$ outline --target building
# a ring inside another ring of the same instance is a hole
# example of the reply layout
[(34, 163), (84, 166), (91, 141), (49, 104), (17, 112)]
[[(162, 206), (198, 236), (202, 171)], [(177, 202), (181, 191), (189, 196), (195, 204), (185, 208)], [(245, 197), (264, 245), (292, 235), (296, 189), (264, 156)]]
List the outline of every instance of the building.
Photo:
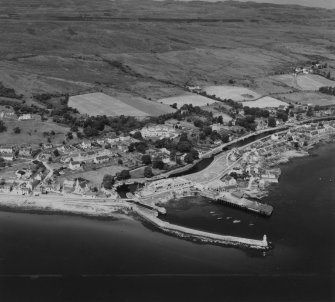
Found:
[(69, 165), (69, 169), (73, 170), (77, 170), (81, 168), (81, 162), (77, 161), (70, 161)]
[(18, 120), (22, 121), (26, 120), (30, 120), (33, 119), (32, 115), (30, 114), (24, 114), (20, 116), (19, 116)]
[(14, 150), (13, 151), (13, 147), (4, 146), (0, 146), (0, 153), (11, 154), (12, 154)]
[(190, 181), (181, 177), (176, 177), (178, 178), (173, 178), (158, 180), (146, 185), (140, 193), (142, 196), (146, 196), (157, 193), (162, 193), (166, 191), (172, 191), (170, 192), (181, 190), (192, 187), (193, 183)]
[(178, 134), (174, 128), (164, 125), (156, 125), (152, 126), (148, 126), (141, 129), (141, 131), (140, 131), (143, 138), (160, 138), (158, 139), (167, 138), (174, 138), (178, 136)]
[(94, 158), (94, 163), (99, 164), (104, 163), (109, 161), (111, 159), (107, 156), (99, 156)]
[(84, 149), (92, 148), (91, 147), (92, 145), (90, 141), (83, 141), (80, 146)]

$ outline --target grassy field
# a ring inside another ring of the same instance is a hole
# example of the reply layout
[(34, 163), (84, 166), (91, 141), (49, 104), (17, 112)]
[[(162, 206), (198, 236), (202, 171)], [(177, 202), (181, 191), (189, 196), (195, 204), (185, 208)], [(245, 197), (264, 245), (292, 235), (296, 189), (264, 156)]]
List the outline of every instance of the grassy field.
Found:
[(184, 104), (191, 104), (194, 106), (204, 106), (215, 103), (216, 101), (206, 97), (200, 96), (202, 95), (192, 94), (185, 94), (187, 95), (183, 95), (172, 97), (157, 100), (157, 102), (169, 105), (171, 105), (176, 103), (177, 104), (177, 108), (181, 108)]
[(91, 116), (99, 115), (116, 116), (124, 115), (133, 116), (138, 116), (140, 117), (145, 116), (149, 116), (144, 112), (139, 110), (115, 98), (102, 93), (93, 93), (87, 94), (74, 96), (70, 97), (68, 105), (71, 107), (76, 108), (82, 114), (87, 114)]
[(279, 99), (285, 102), (292, 103), (310, 104), (324, 106), (331, 105), (335, 105), (335, 96), (328, 95), (317, 92), (294, 92), (296, 93), (292, 93), (276, 95)]
[(334, 15), (332, 11), (317, 8), (309, 9), (303, 7), (266, 5), (229, 1), (213, 3), (194, 1), (118, 1), (58, 0), (56, 6), (53, 0), (16, 1), (0, 0), (0, 81), (28, 98), (34, 93), (48, 92), (57, 93), (83, 94), (108, 87), (116, 92), (123, 92), (146, 98), (157, 99), (182, 94), (186, 85), (214, 86), (227, 85), (231, 78), (240, 86), (251, 85), (250, 89), (257, 91), (257, 83), (253, 79), (265, 77), (312, 59), (327, 60), (330, 66), (335, 66), (334, 46)]
[(80, 95), (70, 97), (69, 102), (69, 106), (78, 109), (79, 112), (83, 114), (87, 114), (91, 116), (99, 115), (116, 116), (120, 116), (120, 115), (141, 117), (150, 116), (156, 116), (161, 115), (166, 113), (170, 113), (175, 111), (174, 109), (168, 106), (156, 103), (152, 101), (146, 100), (142, 98), (138, 98), (126, 96), (122, 96), (119, 98), (101, 93), (92, 93), (88, 94)]
[[(65, 134), (69, 131), (69, 128), (50, 122), (44, 122), (36, 120), (19, 121), (17, 120), (6, 120), (5, 123), (7, 127), (7, 131), (0, 134), (0, 144), (36, 144), (43, 143), (47, 142), (47, 137), (43, 135), (43, 132), (47, 132), (54, 131), (56, 135), (50, 136), (53, 144), (61, 144), (65, 138)], [(13, 129), (18, 126), (21, 130), (21, 134), (14, 134)]]
[(253, 100), (260, 97), (260, 95), (255, 92), (243, 87), (227, 86), (208, 86), (210, 87), (205, 87), (203, 90), (209, 95), (214, 95), (222, 99), (231, 99), (239, 102), (244, 101)]
[(124, 169), (122, 166), (107, 166), (109, 167), (104, 167), (96, 170), (76, 173), (71, 175), (71, 179), (74, 179), (80, 177), (90, 181), (94, 186), (100, 186), (102, 182), (103, 178), (105, 174), (116, 175), (116, 174)]
[(281, 105), (288, 106), (288, 104), (287, 103), (276, 99), (268, 96), (266, 96), (254, 101), (243, 102), (243, 105), (246, 106), (253, 108), (253, 107), (262, 108), (268, 108), (266, 107), (276, 108), (280, 106)]
[(314, 91), (319, 89), (320, 87), (325, 86), (335, 86), (335, 81), (332, 81), (325, 78), (321, 76), (313, 74), (307, 74), (295, 76), (292, 74), (287, 74), (283, 75), (280, 75), (272, 77), (274, 79), (286, 85), (298, 90), (307, 91)]

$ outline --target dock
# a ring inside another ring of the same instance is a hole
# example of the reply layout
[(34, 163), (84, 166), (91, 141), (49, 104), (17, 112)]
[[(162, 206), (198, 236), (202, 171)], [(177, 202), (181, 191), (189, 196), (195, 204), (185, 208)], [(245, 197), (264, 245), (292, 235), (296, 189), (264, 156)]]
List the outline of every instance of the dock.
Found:
[(231, 193), (227, 192), (222, 192), (218, 195), (214, 195), (209, 192), (203, 191), (205, 192), (199, 192), (201, 196), (209, 198), (216, 201), (216, 202), (224, 204), (227, 204), (231, 206), (254, 212), (258, 214), (267, 216), (271, 216), (273, 211), (273, 207), (271, 205), (265, 204), (255, 201), (250, 200), (245, 198), (240, 198), (234, 197)]

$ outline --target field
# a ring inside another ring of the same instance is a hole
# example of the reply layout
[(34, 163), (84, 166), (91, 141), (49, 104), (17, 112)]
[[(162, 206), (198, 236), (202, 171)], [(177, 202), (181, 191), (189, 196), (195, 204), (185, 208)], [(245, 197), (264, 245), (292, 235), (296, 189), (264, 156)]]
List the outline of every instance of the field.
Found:
[(253, 100), (260, 97), (260, 95), (255, 92), (243, 87), (227, 86), (208, 86), (210, 87), (205, 87), (203, 90), (209, 95), (214, 95), (222, 99), (231, 99), (235, 101), (241, 102), (244, 101)]
[[(50, 122), (44, 122), (36, 120), (19, 121), (15, 120), (6, 120), (5, 123), (7, 127), (7, 131), (0, 134), (0, 144), (33, 144), (46, 143), (48, 138), (43, 135), (43, 132), (47, 132), (54, 131), (56, 135), (50, 136), (52, 143), (57, 144), (61, 144), (65, 138), (65, 134), (69, 131), (69, 128)], [(21, 134), (14, 134), (13, 129), (18, 126), (21, 130)]]
[(191, 104), (194, 106), (207, 106), (208, 104), (212, 104), (216, 102), (216, 101), (200, 95), (194, 94), (185, 94), (187, 95), (176, 96), (157, 100), (157, 102), (168, 105), (171, 105), (175, 103), (177, 104), (177, 108), (181, 108), (184, 104)]
[(279, 105), (284, 105), (286, 108), (288, 105), (287, 103), (276, 99), (268, 96), (266, 96), (254, 101), (243, 102), (243, 105), (246, 106), (253, 108), (251, 107), (265, 108), (269, 107), (274, 108), (281, 106)]
[(116, 174), (124, 169), (124, 167), (120, 166), (107, 166), (109, 167), (104, 167), (99, 169), (85, 172), (79, 172), (71, 175), (71, 179), (74, 179), (80, 177), (90, 181), (93, 185), (98, 186), (100, 186), (102, 182), (103, 178), (105, 174), (116, 175)]
[(271, 78), (276, 80), (286, 85), (298, 90), (307, 91), (315, 91), (319, 89), (320, 87), (325, 86), (335, 86), (335, 81), (332, 81), (325, 78), (321, 76), (313, 74), (307, 74), (295, 76), (292, 74), (286, 74), (284, 75), (275, 76), (271, 77)]
[(88, 94), (80, 95), (70, 97), (69, 102), (69, 106), (78, 109), (79, 112), (83, 114), (87, 114), (91, 116), (101, 115), (112, 116), (118, 116), (122, 115), (129, 116), (141, 117), (150, 116), (155, 116), (160, 115), (165, 113), (169, 113), (175, 111), (171, 107), (167, 106), (143, 99), (139, 98), (131, 98), (123, 97), (122, 100), (102, 93), (92, 93)]
[[(56, 1), (52, 0), (16, 1), (0, 0), (0, 80), (6, 87), (13, 88), (24, 95), (27, 101), (35, 92), (68, 93), (72, 95), (83, 94), (108, 88), (117, 93), (128, 93), (138, 97), (155, 100), (185, 93), (185, 86), (198, 85), (202, 87), (228, 85), (229, 80), (234, 80), (237, 86), (248, 87), (257, 92), (257, 83), (254, 79), (265, 77), (314, 59), (327, 61), (329, 66), (335, 66), (334, 15), (333, 11), (316, 8), (311, 9), (294, 6), (261, 5), (250, 2), (243, 3), (235, 1), (210, 2), (192, 1), (158, 1), (62, 0)], [(271, 82), (267, 83), (263, 89), (271, 88)], [(239, 99), (247, 99), (239, 94)]]
[(280, 100), (290, 103), (310, 104), (324, 106), (331, 105), (335, 105), (335, 96), (328, 95), (317, 92), (296, 92), (292, 93), (276, 95)]

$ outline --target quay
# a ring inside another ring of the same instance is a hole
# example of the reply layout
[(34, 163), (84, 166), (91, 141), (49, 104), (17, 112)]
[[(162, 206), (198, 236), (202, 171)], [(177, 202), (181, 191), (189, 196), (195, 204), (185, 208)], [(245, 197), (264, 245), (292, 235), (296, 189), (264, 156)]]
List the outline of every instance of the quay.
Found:
[(214, 200), (219, 203), (225, 204), (254, 212), (263, 215), (267, 216), (271, 216), (273, 211), (273, 207), (271, 205), (265, 204), (255, 201), (250, 200), (245, 198), (240, 198), (234, 197), (231, 193), (227, 192), (223, 192), (221, 193), (217, 196), (213, 196), (213, 195), (206, 192), (201, 192), (200, 195), (211, 199)]

